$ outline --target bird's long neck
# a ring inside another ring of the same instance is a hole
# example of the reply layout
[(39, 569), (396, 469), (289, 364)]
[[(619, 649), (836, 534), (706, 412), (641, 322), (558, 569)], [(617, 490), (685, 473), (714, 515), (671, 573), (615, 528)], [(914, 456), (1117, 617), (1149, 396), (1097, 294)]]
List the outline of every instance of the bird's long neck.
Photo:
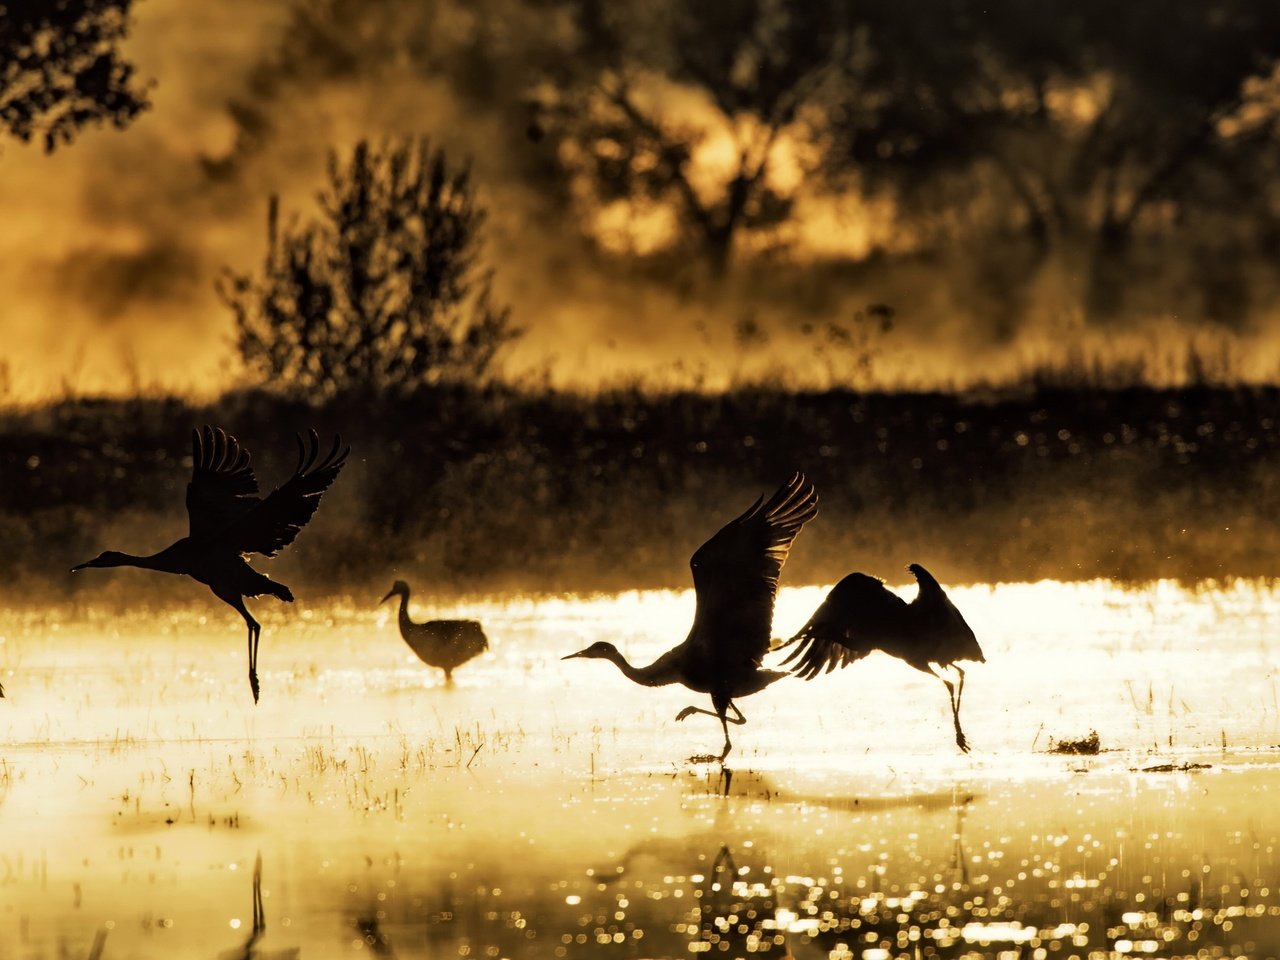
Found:
[(399, 623), (402, 634), (410, 629), (414, 624), (409, 615), (409, 591), (405, 590), (399, 594), (400, 598), (399, 611)]
[(172, 554), (170, 549), (166, 549), (155, 554), (142, 556), (120, 553), (106, 566), (128, 566), (170, 573), (180, 573), (185, 572), (174, 567)]
[(637, 684), (648, 686), (658, 686), (674, 683), (677, 678), (670, 676), (660, 660), (643, 667), (633, 665), (627, 661), (620, 651), (613, 649), (605, 658), (616, 665), (623, 675)]

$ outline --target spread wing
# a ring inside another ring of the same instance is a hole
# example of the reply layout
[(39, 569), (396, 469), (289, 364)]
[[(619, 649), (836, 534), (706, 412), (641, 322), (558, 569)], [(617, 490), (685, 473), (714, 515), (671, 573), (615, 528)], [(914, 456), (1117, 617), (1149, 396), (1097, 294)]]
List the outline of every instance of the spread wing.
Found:
[(919, 593), (912, 605), (919, 610), (920, 618), (926, 629), (935, 640), (936, 646), (930, 653), (932, 659), (940, 663), (949, 663), (959, 660), (986, 661), (979, 643), (963, 616), (950, 600), (937, 580), (921, 564), (913, 563), (908, 568), (918, 581)]
[(219, 538), (240, 553), (258, 553), (271, 557), (293, 541), (318, 508), (321, 496), (338, 475), (349, 453), (349, 447), (342, 446), (340, 437), (336, 437), (328, 454), (321, 459), (319, 438), (314, 430), (309, 430), (306, 442), (298, 435), (298, 462), (293, 475), (225, 529)]
[(858, 572), (845, 577), (834, 587), (803, 628), (783, 646), (799, 645), (782, 663), (796, 663), (790, 670), (807, 681), (822, 672), (845, 666), (880, 648), (881, 640), (900, 634), (908, 604), (889, 589), (878, 579)]
[(186, 504), (189, 514), (190, 536), (197, 539), (210, 539), (220, 534), (228, 525), (237, 521), (259, 504), (257, 481), (250, 464), (250, 455), (235, 438), (220, 428), (205, 426), (202, 430), (192, 430), (192, 450), (193, 472), (187, 489)]
[(782, 566), (799, 531), (817, 512), (817, 494), (813, 485), (798, 472), (765, 503), (761, 497), (751, 508), (721, 529), (695, 552), (691, 560), (697, 605), (694, 625), (688, 643), (695, 648), (687, 652), (702, 655), (715, 664), (735, 657), (758, 665), (769, 648), (775, 594)]

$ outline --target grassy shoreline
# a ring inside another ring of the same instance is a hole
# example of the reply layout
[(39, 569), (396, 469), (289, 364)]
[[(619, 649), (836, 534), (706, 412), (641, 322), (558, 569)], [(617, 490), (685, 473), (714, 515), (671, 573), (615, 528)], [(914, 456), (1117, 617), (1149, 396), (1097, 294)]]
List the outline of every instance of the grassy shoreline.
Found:
[[(905, 563), (922, 561), (946, 582), (1115, 579), (1270, 577), (1278, 568), (1271, 549), (1280, 508), (1280, 388), (1196, 386), (1178, 389), (1032, 389), (1001, 394), (798, 392), (760, 387), (719, 394), (615, 392), (590, 397), (554, 392), (435, 390), (397, 401), (336, 401), (317, 408), (260, 392), (233, 392), (207, 405), (170, 397), (71, 400), (0, 414), (0, 574), (10, 595), (49, 594), (70, 599), (88, 583), (65, 570), (104, 548), (153, 551), (184, 534), (190, 428), (205, 421), (226, 426), (248, 446), (265, 490), (282, 480), (294, 464), (293, 432), (314, 425), (323, 435), (339, 430), (354, 446), (350, 465), (297, 545), (269, 565), (273, 576), (317, 596), (374, 588), (395, 574), (442, 593), (573, 592), (687, 585), (687, 557), (712, 531), (799, 468), (820, 488), (820, 516), (802, 533), (784, 576), (788, 584), (830, 582), (856, 568), (902, 582)], [(120, 588), (172, 594), (166, 577)]]

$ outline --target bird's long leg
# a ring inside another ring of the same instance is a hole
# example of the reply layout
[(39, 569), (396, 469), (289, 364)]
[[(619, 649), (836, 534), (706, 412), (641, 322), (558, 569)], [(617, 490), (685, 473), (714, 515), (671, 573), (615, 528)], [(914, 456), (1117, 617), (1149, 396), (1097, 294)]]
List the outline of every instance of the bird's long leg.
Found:
[[(729, 723), (737, 725), (745, 724), (746, 719), (738, 707), (731, 699), (727, 699), (721, 704), (715, 704), (720, 708), (718, 716), (721, 722), (725, 737), (725, 744), (719, 759), (722, 765), (732, 749), (728, 728)], [(734, 716), (727, 715), (732, 709)]]
[[(718, 761), (722, 763), (731, 750), (732, 746), (728, 731), (728, 723), (740, 724), (745, 723), (745, 719), (738, 708), (729, 700), (724, 709), (710, 710), (693, 706), (682, 709), (676, 717), (677, 722), (695, 714), (700, 714), (714, 717), (720, 721), (725, 735), (724, 749), (720, 755), (704, 754), (690, 757), (689, 762), (694, 763), (713, 762)], [(725, 711), (732, 708), (737, 718), (728, 718)]]
[[(725, 737), (725, 743), (722, 753), (718, 759), (722, 764), (729, 754), (732, 748), (728, 727), (728, 724), (742, 725), (746, 723), (746, 718), (734, 702), (730, 700), (725, 705), (725, 711), (718, 714), (718, 718), (721, 722)], [(735, 716), (728, 716), (728, 710), (732, 710)]]
[(743, 720), (729, 721), (726, 715), (721, 714), (719, 718), (722, 724), (722, 728), (724, 732), (725, 740), (723, 751), (719, 757), (719, 762), (723, 763), (731, 751), (732, 747), (728, 729), (728, 722), (743, 723)]
[(943, 682), (948, 690), (953, 717), (953, 721), (957, 745), (961, 751), (967, 753), (970, 749), (965, 736), (962, 731), (959, 719), (959, 696), (956, 690), (956, 685), (943, 677)]
[(249, 676), (252, 694), (255, 704), (259, 701), (260, 686), (256, 667), (261, 628), (260, 624), (251, 618), (249, 626), (250, 636), (249, 642), (250, 652)]
[(959, 716), (959, 708), (960, 696), (963, 690), (964, 674), (963, 670), (954, 664), (947, 665), (957, 672), (959, 678), (958, 685), (950, 680), (939, 667), (932, 663), (921, 665), (913, 663), (916, 668), (938, 677), (946, 686), (953, 715), (953, 722), (957, 746), (964, 752), (969, 752), (970, 747), (960, 725)]
[(682, 721), (689, 716), (696, 714), (700, 714), (710, 716), (719, 719), (721, 715), (715, 711), (693, 706), (688, 706), (680, 711), (675, 718), (676, 721)]
[[(691, 715), (696, 714), (701, 714), (714, 717), (723, 721), (727, 717), (716, 711), (690, 706), (680, 711), (675, 720), (681, 721)], [(734, 711), (737, 717), (731, 717), (726, 720), (737, 725), (744, 724), (747, 720), (736, 705), (731, 700), (727, 706)]]
[(728, 718), (728, 722), (738, 725), (746, 724), (746, 718), (734, 702), (730, 700), (727, 705), (727, 709), (731, 709), (736, 714), (736, 718), (732, 717)]
[(957, 665), (953, 665), (959, 677), (953, 708), (953, 716), (957, 738), (957, 743), (964, 752), (969, 752), (969, 747), (960, 725), (959, 714), (965, 679), (965, 671)]
[(234, 608), (244, 619), (248, 629), (248, 637), (249, 681), (255, 705), (259, 699), (259, 683), (256, 668), (260, 624), (254, 619), (245, 606), (242, 597), (237, 594), (233, 595), (225, 595), (221, 593), (216, 593), (218, 597)]

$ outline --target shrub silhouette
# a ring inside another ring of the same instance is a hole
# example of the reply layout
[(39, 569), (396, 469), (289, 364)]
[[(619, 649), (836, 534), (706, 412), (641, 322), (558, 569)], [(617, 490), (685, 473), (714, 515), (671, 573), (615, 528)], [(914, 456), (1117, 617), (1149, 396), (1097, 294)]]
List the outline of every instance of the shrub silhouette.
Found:
[(347, 393), (390, 394), (411, 392), (422, 385), (484, 380), (501, 348), (518, 335), (507, 308), (493, 304), (490, 273), (477, 264), (486, 212), (476, 201), (468, 167), (450, 172), (444, 151), (423, 140), (396, 142), (379, 149), (362, 140), (345, 163), (331, 151), (327, 186), (320, 196), (320, 217), (279, 228), (277, 200), (273, 198), (268, 216), (269, 250), (260, 278), (228, 273), (218, 289), (235, 316), (239, 352), (247, 365), (277, 390), (317, 400)]

